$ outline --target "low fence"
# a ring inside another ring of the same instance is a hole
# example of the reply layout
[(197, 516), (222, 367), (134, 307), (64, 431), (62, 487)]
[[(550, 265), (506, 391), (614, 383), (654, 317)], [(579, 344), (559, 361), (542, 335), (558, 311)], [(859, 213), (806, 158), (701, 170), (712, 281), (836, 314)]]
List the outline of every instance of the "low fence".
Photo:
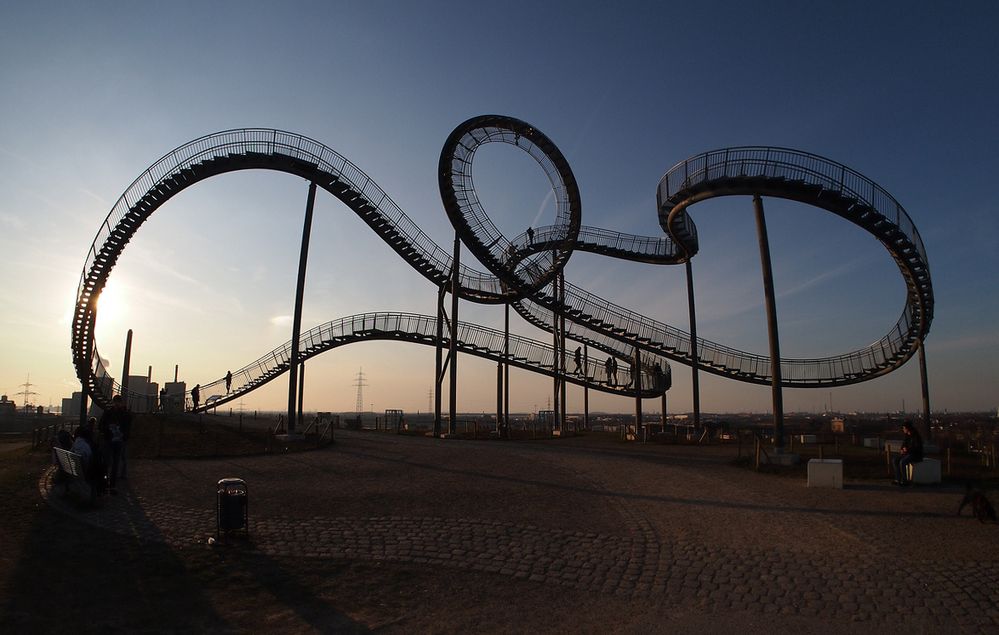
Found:
[(33, 450), (42, 448), (47, 449), (53, 445), (60, 431), (65, 430), (71, 433), (79, 423), (69, 420), (62, 420), (55, 423), (39, 427), (32, 429), (31, 446)]

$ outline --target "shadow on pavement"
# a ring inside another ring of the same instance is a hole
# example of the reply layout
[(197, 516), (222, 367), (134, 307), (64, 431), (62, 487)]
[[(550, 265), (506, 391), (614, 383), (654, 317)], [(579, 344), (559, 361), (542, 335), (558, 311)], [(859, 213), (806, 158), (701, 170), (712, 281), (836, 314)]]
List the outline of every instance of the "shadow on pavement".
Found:
[[(105, 498), (96, 509), (81, 510), (63, 500), (61, 487), (54, 488), (51, 506), (41, 497), (38, 489), (39, 475), (48, 469), (43, 457), (25, 452), (0, 463), (0, 499), (5, 503), (0, 519), (0, 632), (98, 632), (102, 633), (249, 632), (270, 628), (299, 630), (306, 625), (320, 632), (368, 633), (367, 628), (350, 620), (300, 582), (293, 566), (282, 564), (256, 552), (249, 542), (243, 550), (213, 549), (198, 541), (184, 546), (170, 546), (144, 513), (139, 501), (124, 491), (117, 499)], [(114, 531), (96, 525), (114, 524)]]
[(814, 515), (878, 517), (942, 517), (950, 515), (933, 512), (862, 509), (845, 510), (841, 509), (784, 505), (774, 505), (713, 499), (702, 497), (683, 497), (643, 494), (577, 485), (568, 485), (524, 477), (500, 475), (483, 470), (454, 468), (406, 458), (386, 456), (361, 449), (348, 449), (341, 447), (338, 452), (367, 460), (401, 464), (428, 470), (460, 476), (464, 476), (544, 487), (588, 495), (614, 497), (634, 501), (642, 501), (700, 507), (724, 508), (777, 513), (788, 513)]

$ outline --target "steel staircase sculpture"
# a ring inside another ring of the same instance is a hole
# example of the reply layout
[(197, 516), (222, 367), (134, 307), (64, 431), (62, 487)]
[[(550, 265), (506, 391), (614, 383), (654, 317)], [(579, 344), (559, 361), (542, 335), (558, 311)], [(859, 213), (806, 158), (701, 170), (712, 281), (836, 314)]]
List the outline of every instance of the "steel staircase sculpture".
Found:
[[(712, 196), (752, 194), (789, 198), (826, 209), (860, 225), (878, 237), (899, 264), (909, 291), (904, 314), (890, 333), (868, 347), (839, 356), (811, 359), (782, 359), (783, 386), (841, 386), (879, 376), (905, 363), (928, 331), (933, 309), (932, 287), (921, 239), (901, 206), (873, 182), (839, 164), (806, 153), (772, 148), (741, 148), (705, 153), (676, 165), (663, 177), (658, 190), (659, 218), (668, 235), (664, 238), (637, 236), (581, 225), (578, 191), (567, 162), (552, 142), (529, 124), (506, 116), (483, 116), (462, 123), (449, 138), (440, 159), (442, 199), (461, 239), (489, 271), (481, 272), (462, 264), (458, 268), (459, 298), (489, 304), (510, 303), (528, 322), (550, 330), (554, 313), (567, 318), (569, 337), (617, 358), (629, 369), (636, 347), (648, 357), (648, 373), (658, 364), (667, 379), (658, 381), (659, 394), (668, 387), (669, 358), (726, 377), (759, 384), (770, 383), (770, 358), (698, 338), (698, 360), (692, 360), (688, 333), (615, 304), (567, 282), (563, 303), (548, 288), (576, 248), (611, 257), (662, 265), (682, 263), (697, 253), (697, 231), (685, 208)], [(166, 154), (138, 177), (118, 200), (95, 235), (81, 275), (72, 325), (72, 354), (78, 377), (97, 403), (104, 406), (117, 386), (104, 369), (93, 340), (98, 298), (120, 254), (143, 222), (172, 196), (202, 180), (237, 170), (266, 169), (291, 173), (313, 182), (346, 204), (398, 254), (439, 289), (450, 289), (453, 256), (430, 238), (375, 182), (347, 159), (322, 144), (301, 135), (270, 129), (239, 129), (203, 136)], [(556, 194), (557, 223), (507, 239), (495, 228), (476, 198), (470, 168), (475, 148), (487, 142), (513, 143), (530, 154), (545, 170)], [(421, 343), (436, 336), (436, 317), (432, 335), (417, 329), (379, 329), (330, 337), (328, 345), (302, 341), (302, 350), (310, 356), (349, 340), (392, 337)], [(495, 342), (479, 346), (472, 337), (491, 338), (492, 330), (462, 323), (469, 337), (459, 336), (461, 350), (496, 360)], [(257, 367), (260, 374), (242, 379), (240, 395), (287, 370), (287, 360)], [(540, 356), (512, 355), (511, 363), (543, 373), (551, 373)], [(222, 379), (202, 385), (205, 393)], [(829, 174), (838, 168), (838, 180)]]
[[(934, 299), (925, 248), (912, 220), (894, 197), (870, 179), (839, 163), (809, 153), (783, 148), (761, 147), (737, 147), (707, 152), (679, 163), (669, 170), (660, 181), (657, 193), (660, 222), (672, 234), (674, 225), (688, 222), (687, 207), (715, 196), (754, 195), (784, 198), (827, 210), (865, 229), (884, 245), (899, 267), (907, 288), (906, 304), (897, 323), (884, 337), (864, 348), (841, 355), (815, 359), (781, 359), (784, 385), (843, 385), (862, 381), (885, 374), (902, 365), (916, 352), (918, 343), (928, 334), (933, 315)], [(714, 373), (719, 367), (757, 374), (756, 367), (761, 363), (769, 364), (769, 359), (717, 348), (713, 343), (698, 341), (698, 356), (711, 365), (705, 368)]]
[[(436, 347), (437, 316), (390, 312), (376, 312), (349, 316), (317, 326), (300, 335), (300, 350), (303, 361), (337, 347), (364, 341), (393, 340)], [(201, 394), (207, 396), (202, 409), (212, 408), (241, 397), (287, 372), (291, 357), (291, 345), (289, 341), (232, 373), (231, 391), (226, 392), (224, 378), (201, 385)], [(631, 366), (620, 371), (621, 383), (611, 382), (606, 375), (602, 362), (591, 357), (582, 361), (585, 375), (575, 372), (573, 357), (570, 352), (565, 358), (566, 381), (607, 393), (634, 396), (635, 391), (631, 386)], [(549, 376), (557, 375), (558, 365), (553, 363), (555, 352), (550, 344), (517, 335), (509, 334), (510, 365)], [(505, 360), (505, 344), (503, 331), (460, 321), (458, 348), (464, 353), (499, 362)], [(668, 366), (657, 371), (653, 361), (642, 366), (642, 396), (648, 398), (659, 396), (670, 387), (671, 378)]]

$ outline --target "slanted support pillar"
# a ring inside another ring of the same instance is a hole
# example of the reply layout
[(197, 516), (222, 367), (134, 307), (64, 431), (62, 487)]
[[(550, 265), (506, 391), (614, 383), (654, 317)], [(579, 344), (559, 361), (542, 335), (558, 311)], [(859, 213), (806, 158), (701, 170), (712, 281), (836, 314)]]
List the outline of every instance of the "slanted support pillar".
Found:
[[(95, 315), (92, 309), (88, 317), (87, 338), (85, 346), (85, 359), (86, 371), (89, 375), (93, 373), (93, 336), (95, 320)], [(79, 426), (86, 426), (88, 421), (89, 399), (89, 384), (88, 380), (83, 380), (81, 384), (80, 417)]]
[(122, 368), (121, 391), (123, 400), (125, 401), (126, 406), (130, 409), (134, 407), (128, 395), (128, 391), (130, 367), (130, 359), (133, 333), (132, 329), (127, 330), (124, 358)]
[(921, 383), (923, 414), (923, 420), (920, 432), (923, 439), (930, 440), (931, 430), (932, 430), (928, 387), (928, 381), (925, 352), (925, 341), (920, 338), (918, 347)]
[(695, 304), (692, 274), (692, 268), (689, 256), (685, 262), (686, 279), (687, 283), (690, 339), (691, 370), (692, 386), (692, 405), (695, 429), (699, 429), (700, 423), (699, 380), (698, 372), (699, 358), (697, 339)]
[(301, 329), (301, 318), (304, 296), (307, 262), (315, 198), (317, 186), (315, 182), (311, 182), (309, 188), (301, 246), (293, 324), (291, 347), (291, 357), (289, 361), (289, 391), (287, 413), (287, 433), (294, 433), (297, 419), (296, 412), (296, 404), (300, 358), (299, 350)]
[(753, 200), (757, 229), (763, 277), (769, 338), (771, 368), (774, 433), (775, 448), (779, 451), (784, 450), (782, 383), (781, 362), (779, 344), (778, 327), (769, 243), (762, 202), (760, 195), (754, 195)]

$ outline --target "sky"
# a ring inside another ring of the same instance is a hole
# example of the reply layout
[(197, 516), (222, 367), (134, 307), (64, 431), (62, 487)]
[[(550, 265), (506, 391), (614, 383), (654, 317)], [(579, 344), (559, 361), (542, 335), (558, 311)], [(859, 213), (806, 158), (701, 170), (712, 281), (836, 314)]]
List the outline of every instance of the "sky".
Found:
[[(49, 406), (79, 389), (70, 354), (70, 318), (85, 257), (99, 226), (127, 185), (161, 156), (199, 136), (236, 127), (272, 127), (306, 135), (340, 152), (372, 177), (426, 233), (448, 249), (454, 234), (440, 201), (436, 171), (441, 145), (454, 127), (477, 114), (503, 114), (529, 121), (559, 145), (580, 184), (583, 225), (660, 237), (655, 198), (658, 180), (675, 163), (707, 150), (744, 145), (783, 146), (811, 152), (845, 164), (879, 183), (904, 206), (924, 239), (934, 284), (935, 316), (926, 344), (931, 407), (943, 411), (995, 410), (999, 403), (999, 218), (996, 191), (999, 91), (999, 5), (994, 2), (762, 2), (267, 2), (77, 3), (12, 1), (0, 6), (0, 391), (16, 399), (30, 376), (33, 403)], [(289, 340), (307, 183), (291, 175), (251, 170), (208, 179), (172, 198), (142, 226), (114, 268), (100, 306), (96, 341), (112, 375), (120, 376), (126, 330), (133, 329), (132, 373), (172, 382), (175, 364), (187, 385), (215, 380)], [(765, 198), (783, 356), (830, 356), (862, 347), (888, 333), (904, 307), (905, 285), (887, 251), (863, 230), (819, 209)], [(338, 200), (321, 190), (316, 201), (302, 327), (368, 311), (435, 312), (436, 291)], [(762, 279), (751, 200), (735, 196), (692, 206), (702, 248), (693, 261), (699, 336), (751, 352), (768, 352)], [(428, 411), (433, 383), (434, 348), (404, 343), (363, 343), (330, 351), (308, 362), (304, 405), (307, 410), (353, 411), (357, 376), (363, 368), (365, 409)], [(567, 280), (618, 304), (688, 331), (684, 267), (649, 266), (576, 252), (566, 268)], [(512, 147), (492, 144), (479, 150), (473, 170), (478, 193), (492, 219), (508, 236), (551, 221), (550, 187), (537, 164)], [(888, 376), (845, 388), (784, 390), (785, 411), (918, 411), (921, 397), (916, 359)], [(771, 390), (701, 373), (701, 409), (708, 412), (767, 412)], [(459, 362), (458, 410), (490, 413), (495, 407), (495, 364), (463, 355)], [(552, 384), (525, 371), (512, 370), (511, 408), (522, 413), (546, 407)], [(232, 404), (237, 409), (281, 410), (287, 401), (287, 380), (280, 379)], [(669, 412), (692, 409), (690, 368), (674, 363)], [(503, 309), (462, 302), (458, 318), (501, 329)], [(629, 412), (631, 399), (591, 393), (590, 410)], [(514, 319), (513, 331), (547, 341), (551, 337)], [(582, 389), (569, 387), (569, 411), (582, 410)]]

